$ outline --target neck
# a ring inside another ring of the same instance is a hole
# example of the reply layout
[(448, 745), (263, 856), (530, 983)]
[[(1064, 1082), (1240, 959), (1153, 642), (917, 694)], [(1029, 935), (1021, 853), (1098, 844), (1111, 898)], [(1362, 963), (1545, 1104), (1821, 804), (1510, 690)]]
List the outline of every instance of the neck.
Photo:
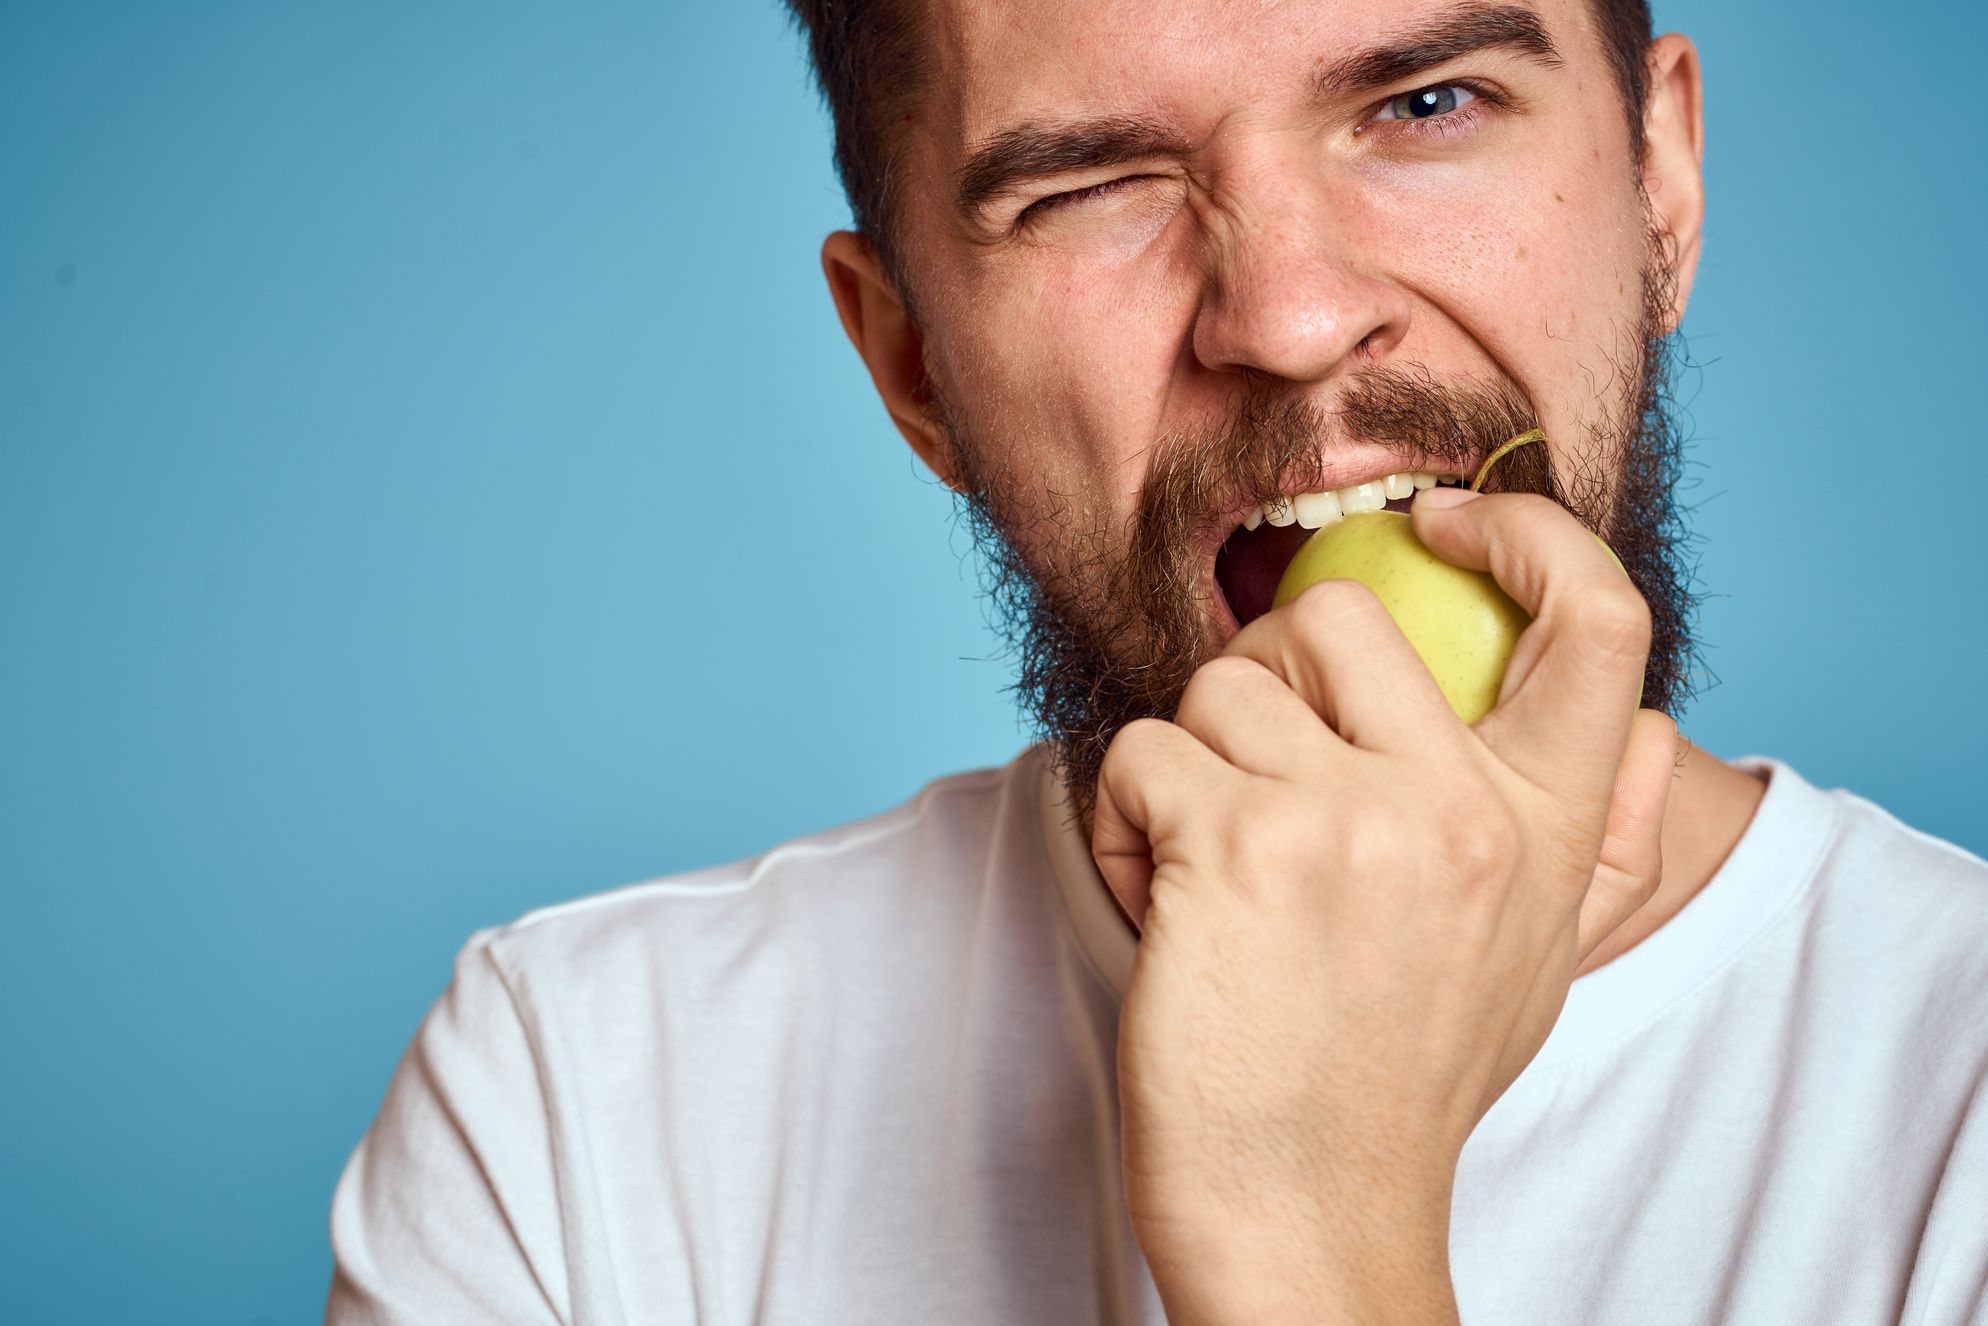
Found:
[(1661, 834), (1664, 872), (1657, 893), (1591, 952), (1575, 975), (1585, 975), (1627, 952), (1674, 917), (1712, 878), (1747, 828), (1766, 789), (1762, 779), (1734, 767), (1687, 741), (1669, 798)]

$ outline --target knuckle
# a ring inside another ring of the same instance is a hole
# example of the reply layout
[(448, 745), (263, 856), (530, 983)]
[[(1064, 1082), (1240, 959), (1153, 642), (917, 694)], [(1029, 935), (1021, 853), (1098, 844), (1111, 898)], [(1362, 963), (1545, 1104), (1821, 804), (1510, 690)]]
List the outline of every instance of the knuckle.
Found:
[(1554, 518), (1558, 515), (1566, 515), (1566, 510), (1560, 504), (1541, 494), (1533, 493), (1499, 493), (1494, 495), (1498, 497), (1503, 509), (1511, 519), (1525, 523)]
[(1404, 841), (1411, 841), (1388, 818), (1376, 812), (1355, 817), (1341, 826), (1334, 855), (1350, 877), (1362, 879), (1385, 879), (1400, 870)]
[(1493, 885), (1503, 883), (1512, 873), (1521, 850), (1520, 831), (1508, 816), (1480, 812), (1448, 818), (1439, 839), (1439, 850), (1456, 878), (1467, 885)]
[(1487, 536), (1495, 542), (1521, 549), (1532, 545), (1541, 538), (1549, 537), (1554, 522), (1573, 519), (1567, 509), (1549, 497), (1531, 492), (1494, 492), (1489, 494), (1491, 501), (1473, 504), (1472, 509), (1481, 508), (1488, 525)]
[(1306, 865), (1316, 857), (1315, 836), (1300, 805), (1275, 788), (1258, 789), (1245, 805), (1235, 806), (1221, 820), (1218, 842), (1225, 860), (1229, 863), (1229, 877), (1246, 895), (1261, 900), (1274, 896), (1304, 876)]
[(1193, 672), (1176, 708), (1177, 723), (1191, 732), (1206, 733), (1235, 710), (1238, 694), (1253, 685), (1258, 675), (1265, 672), (1253, 659), (1224, 654), (1209, 661)]
[(1659, 890), (1662, 880), (1663, 870), (1660, 850), (1652, 850), (1632, 873), (1632, 892), (1637, 906), (1648, 903)]
[(1162, 745), (1170, 742), (1172, 724), (1160, 719), (1141, 717), (1128, 723), (1114, 736), (1104, 756), (1103, 769), (1112, 773), (1124, 773), (1128, 765), (1135, 768)]
[(1357, 581), (1336, 579), (1318, 582), (1305, 590), (1290, 605), (1297, 625), (1306, 632), (1327, 631), (1385, 610), (1371, 589)]
[(1647, 654), (1651, 643), (1652, 621), (1650, 609), (1641, 595), (1625, 585), (1620, 588), (1596, 588), (1572, 597), (1568, 609), (1568, 628), (1571, 636), (1599, 657), (1610, 660), (1639, 660)]
[(1237, 655), (1222, 655), (1210, 660), (1195, 671), (1183, 693), (1181, 708), (1183, 712), (1214, 697), (1232, 694), (1238, 690), (1255, 685), (1268, 671), (1253, 659)]
[(1223, 823), (1217, 831), (1215, 843), (1226, 864), (1223, 876), (1242, 897), (1257, 899), (1264, 897), (1268, 886), (1280, 874), (1280, 855), (1263, 834), (1247, 832), (1244, 824), (1231, 820)]

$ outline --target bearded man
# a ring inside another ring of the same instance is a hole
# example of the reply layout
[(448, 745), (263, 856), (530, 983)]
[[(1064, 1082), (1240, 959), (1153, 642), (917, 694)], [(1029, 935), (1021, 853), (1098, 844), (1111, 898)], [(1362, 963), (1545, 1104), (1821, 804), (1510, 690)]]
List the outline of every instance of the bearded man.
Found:
[[(959, 498), (983, 541), (1044, 739), (1003, 768), (939, 780), (898, 811), (727, 866), (550, 909), (471, 940), (338, 1188), (331, 1322), (586, 1323), (1957, 1322), (1988, 1311), (1988, 867), (1774, 761), (1725, 763), (1677, 735), (1693, 655), (1665, 371), (1699, 258), (1703, 209), (1699, 61), (1684, 37), (1653, 38), (1643, 0), (799, 0), (857, 225), (822, 250), (833, 299), (897, 429)], [(1370, 590), (1330, 580), (1273, 609), (1271, 591), (1309, 529), (1387, 504), (1438, 557), (1491, 575), (1530, 617), (1491, 713), (1467, 725)], [(1480, 496), (1461, 484), (1500, 442), (1538, 428)]]

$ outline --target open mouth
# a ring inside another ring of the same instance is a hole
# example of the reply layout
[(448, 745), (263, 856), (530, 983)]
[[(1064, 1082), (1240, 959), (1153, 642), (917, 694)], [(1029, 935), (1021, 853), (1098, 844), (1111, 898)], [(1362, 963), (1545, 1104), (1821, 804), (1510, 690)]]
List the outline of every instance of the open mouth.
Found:
[(1416, 490), (1464, 483), (1461, 475), (1411, 470), (1334, 490), (1285, 494), (1268, 500), (1250, 511), (1218, 551), (1214, 571), (1215, 581), (1240, 627), (1270, 611), (1277, 585), (1289, 563), (1310, 534), (1349, 515), (1385, 509), (1406, 513)]

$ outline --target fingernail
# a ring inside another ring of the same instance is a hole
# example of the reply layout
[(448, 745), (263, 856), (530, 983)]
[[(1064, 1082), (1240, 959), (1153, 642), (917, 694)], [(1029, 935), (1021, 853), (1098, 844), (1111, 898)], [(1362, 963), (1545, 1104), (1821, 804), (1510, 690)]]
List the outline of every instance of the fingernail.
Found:
[(1421, 491), (1415, 496), (1414, 505), (1440, 509), (1453, 508), (1482, 495), (1478, 492), (1462, 487), (1439, 486)]

